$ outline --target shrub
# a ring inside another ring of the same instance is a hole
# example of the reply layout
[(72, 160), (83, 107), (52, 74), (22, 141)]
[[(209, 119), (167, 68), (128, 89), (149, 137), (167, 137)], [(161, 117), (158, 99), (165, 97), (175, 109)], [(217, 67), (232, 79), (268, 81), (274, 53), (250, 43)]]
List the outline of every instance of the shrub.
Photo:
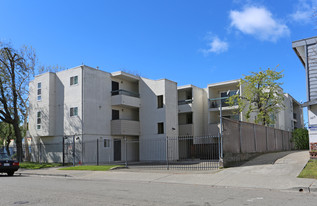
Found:
[(305, 128), (298, 128), (300, 129), (295, 129), (292, 133), (292, 137), (291, 141), (295, 143), (295, 149), (302, 150), (310, 149), (309, 148), (309, 141), (308, 130)]

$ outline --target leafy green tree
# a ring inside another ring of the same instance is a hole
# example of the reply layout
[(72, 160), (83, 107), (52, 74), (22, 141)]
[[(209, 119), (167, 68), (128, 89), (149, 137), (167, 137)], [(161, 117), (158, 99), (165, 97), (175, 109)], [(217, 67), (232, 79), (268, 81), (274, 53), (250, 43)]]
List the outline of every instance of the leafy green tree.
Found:
[(243, 93), (234, 95), (228, 98), (227, 102), (231, 105), (238, 104), (239, 106), (238, 112), (245, 111), (245, 116), (248, 121), (252, 113), (256, 114), (255, 123), (266, 125), (273, 124), (275, 115), (284, 107), (283, 103), (284, 99), (284, 95), (282, 90), (280, 86), (283, 84), (279, 81), (283, 76), (282, 72), (277, 72), (276, 69), (272, 69), (268, 68), (268, 69), (257, 72), (251, 72), (251, 75), (244, 75), (244, 78), (240, 80), (240, 85), (243, 89)]
[(295, 129), (292, 133), (292, 140), (290, 141), (294, 142), (295, 145), (295, 149), (301, 150), (305, 150), (309, 149), (309, 141), (308, 130), (305, 128), (297, 128), (299, 129)]

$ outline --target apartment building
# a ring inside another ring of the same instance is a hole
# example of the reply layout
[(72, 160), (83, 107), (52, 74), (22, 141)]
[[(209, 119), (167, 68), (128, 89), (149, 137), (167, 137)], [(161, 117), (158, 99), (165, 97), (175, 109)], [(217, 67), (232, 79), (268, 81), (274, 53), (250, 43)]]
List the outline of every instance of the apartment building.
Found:
[[(178, 160), (180, 152), (184, 157), (184, 151), (179, 151), (178, 141), (171, 141), (168, 146), (166, 142), (167, 137), (199, 137), (207, 135), (218, 136), (220, 127), (219, 123), (220, 109), (223, 116), (235, 120), (246, 121), (243, 112), (238, 112), (238, 105), (231, 106), (226, 103), (226, 98), (235, 94), (243, 95), (243, 87), (239, 86), (240, 80), (235, 80), (210, 84), (205, 89), (190, 85), (181, 86), (177, 87), (177, 83), (167, 79), (153, 80), (120, 71), (110, 73), (83, 65), (55, 73), (49, 72), (36, 76), (29, 86), (30, 91), (29, 132), (33, 144), (43, 144), (47, 162), (62, 162), (64, 149), (58, 143), (75, 141), (77, 153), (75, 162), (96, 162), (96, 150), (98, 150), (98, 160), (101, 164), (116, 161), (165, 161), (167, 152), (170, 160)], [(290, 131), (294, 128), (303, 126), (301, 109), (298, 102), (288, 94), (285, 94), (287, 108), (278, 115), (278, 121), (274, 127)], [(193, 144), (201, 144), (197, 138), (193, 140)], [(46, 146), (56, 144), (56, 148)], [(96, 142), (100, 145), (96, 149)]]
[[(160, 154), (159, 158), (151, 149), (151, 144), (140, 145), (136, 144), (131, 144), (129, 149), (125, 149), (124, 139), (163, 139), (167, 136), (178, 136), (178, 122), (177, 83), (166, 79), (151, 80), (123, 72), (108, 73), (84, 65), (56, 73), (49, 72), (37, 76), (30, 83), (30, 106), (29, 133), (32, 138), (33, 143), (51, 144), (58, 143), (74, 136), (77, 143), (86, 143), (99, 141), (104, 147), (99, 147), (100, 162), (122, 161), (126, 158), (131, 161), (158, 159), (167, 159)], [(80, 156), (76, 161), (94, 162), (96, 158), (94, 154), (96, 149), (93, 143), (90, 149), (88, 143), (84, 148), (78, 148)], [(47, 161), (62, 162), (62, 148), (54, 148), (54, 152), (46, 151)], [(129, 154), (124, 153), (129, 150)]]
[(207, 94), (205, 90), (197, 87), (193, 85), (187, 85), (183, 86), (177, 87), (178, 91), (178, 112), (179, 134), (181, 136), (201, 136), (206, 135), (205, 130), (205, 124), (207, 116), (205, 113), (207, 102)]
[[(218, 83), (210, 84), (207, 87), (209, 103), (208, 110), (208, 134), (212, 135), (216, 135), (217, 132), (219, 132), (220, 124), (219, 126), (220, 118), (220, 109), (223, 117), (235, 120), (244, 121), (254, 123), (257, 114), (256, 112), (252, 112), (249, 119), (246, 119), (245, 115), (247, 111), (247, 108), (241, 112), (238, 111), (238, 105), (230, 105), (226, 102), (228, 97), (237, 94), (243, 96), (244, 87), (240, 84), (240, 80), (232, 80)], [(300, 105), (290, 94), (284, 93), (284, 103), (283, 101), (284, 108), (277, 114), (273, 116), (275, 123), (269, 126), (279, 129), (288, 131), (292, 131), (297, 128), (302, 128), (304, 127), (302, 110)], [(282, 88), (280, 92), (283, 92)]]
[(229, 106), (226, 102), (228, 97), (242, 92), (241, 86), (239, 86), (241, 80), (231, 80), (233, 81), (228, 81), (217, 83), (207, 85), (208, 101), (208, 128), (207, 133), (213, 135), (218, 135), (220, 128), (219, 122), (220, 122), (219, 116), (220, 118), (220, 109), (222, 113), (222, 117), (237, 120), (243, 121), (244, 119), (243, 114), (238, 112), (238, 105)]

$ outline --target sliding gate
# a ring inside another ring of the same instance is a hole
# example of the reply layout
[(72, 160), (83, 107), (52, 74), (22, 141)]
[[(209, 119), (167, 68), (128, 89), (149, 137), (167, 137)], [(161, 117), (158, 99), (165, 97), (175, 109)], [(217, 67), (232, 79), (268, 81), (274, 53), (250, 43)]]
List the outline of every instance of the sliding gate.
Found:
[[(139, 144), (140, 160), (137, 162), (132, 162), (126, 161), (126, 165), (127, 165), (131, 168), (137, 167), (136, 168), (165, 169), (198, 170), (219, 169), (219, 158), (220, 144), (218, 136), (205, 136), (199, 137), (187, 136), (182, 137), (171, 137), (151, 139), (146, 138), (132, 141), (127, 141), (127, 150), (132, 147), (129, 145), (135, 144)], [(128, 153), (129, 155), (129, 151), (125, 151)]]

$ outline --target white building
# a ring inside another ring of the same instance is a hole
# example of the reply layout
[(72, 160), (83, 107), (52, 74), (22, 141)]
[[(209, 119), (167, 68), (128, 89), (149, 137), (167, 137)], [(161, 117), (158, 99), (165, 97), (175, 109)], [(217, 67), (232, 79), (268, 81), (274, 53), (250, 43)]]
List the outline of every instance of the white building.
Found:
[(207, 106), (207, 94), (205, 90), (197, 87), (193, 85), (186, 85), (178, 87), (178, 112), (179, 134), (181, 136), (201, 136), (206, 135), (205, 131), (206, 123), (205, 125), (207, 115), (205, 115), (205, 111)]
[[(208, 110), (208, 134), (216, 135), (220, 127), (219, 123), (220, 109), (222, 110), (222, 117), (223, 117), (235, 120), (251, 122), (253, 123), (255, 122), (256, 112), (251, 112), (249, 120), (245, 116), (247, 108), (240, 113), (238, 109), (238, 105), (231, 106), (226, 103), (226, 98), (236, 94), (243, 96), (244, 89), (243, 85), (240, 85), (240, 80), (232, 80), (218, 83), (210, 84), (207, 87), (209, 103)], [(279, 129), (288, 131), (292, 131), (297, 128), (302, 128), (304, 127), (302, 110), (300, 104), (290, 95), (284, 92), (284, 109), (275, 115), (274, 119), (275, 123), (269, 126)]]
[[(34, 148), (33, 154), (37, 153), (45, 156), (44, 161), (50, 161), (61, 162), (64, 156), (63, 152), (69, 154), (73, 152), (71, 148), (73, 139), (75, 142), (76, 162), (95, 163), (98, 154), (99, 163), (106, 163), (116, 161), (166, 161), (166, 150), (170, 160), (179, 160), (179, 154), (184, 152), (179, 151), (178, 141), (172, 141), (166, 145), (166, 137), (172, 138), (182, 136), (200, 137), (206, 135), (219, 135), (219, 116), (220, 106), (218, 102), (209, 101), (209, 99), (230, 96), (238, 92), (243, 95), (243, 88), (238, 88), (239, 80), (210, 84), (204, 89), (191, 85), (177, 87), (177, 83), (166, 79), (154, 80), (148, 79), (120, 71), (111, 73), (105, 72), (84, 65), (55, 73), (49, 72), (36, 76), (29, 86), (30, 91), (29, 132), (33, 144), (41, 143), (41, 148)], [(289, 131), (296, 127), (301, 127), (302, 121), (301, 107), (295, 107), (298, 103), (289, 95), (285, 95), (291, 99), (286, 111), (281, 115), (280, 121), (289, 121), (289, 124), (279, 122), (276, 126)], [(222, 117), (245, 121), (243, 114), (234, 113), (239, 106), (229, 106), (222, 100)], [(66, 142), (66, 148), (61, 146), (62, 141)], [(196, 139), (193, 144), (198, 144)]]
[[(84, 65), (56, 73), (46, 73), (36, 76), (34, 80), (30, 82), (30, 107), (29, 130), (33, 143), (41, 143), (46, 146), (56, 143), (56, 147), (45, 151), (47, 157), (46, 161), (62, 161), (63, 151), (59, 143), (67, 136), (71, 139), (74, 135), (77, 145), (86, 145), (82, 148), (78, 148), (80, 156), (76, 161), (94, 162), (96, 158), (96, 142), (98, 138), (99, 145), (100, 162), (120, 161), (126, 158), (131, 161), (158, 159), (165, 160), (166, 158), (162, 152), (154, 153), (149, 144), (130, 144), (126, 150), (122, 138), (141, 140), (145, 138), (150, 139), (163, 139), (167, 136), (178, 136), (178, 123), (177, 84), (167, 79), (152, 80), (121, 72), (108, 73)], [(165, 144), (160, 147), (165, 148)]]

